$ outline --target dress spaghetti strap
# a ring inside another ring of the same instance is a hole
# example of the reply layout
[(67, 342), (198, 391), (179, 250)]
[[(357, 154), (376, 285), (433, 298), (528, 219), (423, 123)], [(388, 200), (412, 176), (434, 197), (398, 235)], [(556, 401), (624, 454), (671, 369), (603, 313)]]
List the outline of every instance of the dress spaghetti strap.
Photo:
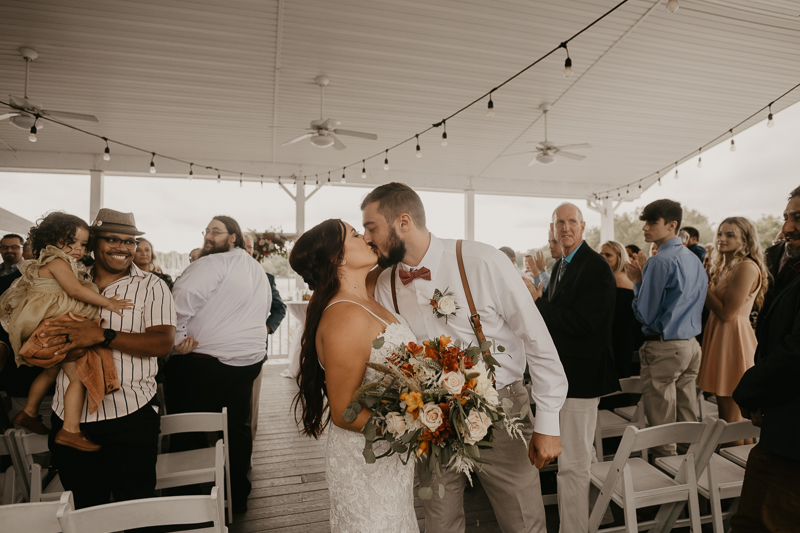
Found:
[(338, 300), (330, 303), (325, 309), (326, 310), (332, 306), (338, 303), (345, 302), (352, 303), (361, 307), (373, 316), (382, 322), (384, 325), (389, 326), (389, 323), (370, 310), (365, 306), (357, 302), (349, 300)]

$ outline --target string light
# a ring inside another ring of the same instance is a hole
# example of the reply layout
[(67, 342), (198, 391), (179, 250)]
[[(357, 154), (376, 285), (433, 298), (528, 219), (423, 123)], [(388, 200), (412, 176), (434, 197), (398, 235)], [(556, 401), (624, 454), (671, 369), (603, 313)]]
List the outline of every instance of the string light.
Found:
[(330, 183), (331, 183), (331, 173), (332, 172), (328, 171), (328, 177), (327, 182)]
[(638, 185), (638, 187), (641, 191), (642, 187), (642, 182), (640, 181)]
[(416, 134), (416, 151), (415, 153), (417, 158), (421, 158), (422, 156), (421, 150), (419, 142), (419, 136), (420, 135)]
[(699, 149), (698, 152), (698, 161), (697, 166), (698, 168), (702, 168), (702, 160), (701, 153), (702, 149)]
[(110, 150), (107, 138), (103, 137), (103, 139), (106, 143), (106, 147), (105, 148), (103, 157), (104, 161), (110, 161), (111, 158), (110, 154)]
[(37, 142), (37, 130), (36, 123), (34, 120), (34, 123), (30, 129), (29, 140), (31, 142)]
[(385, 158), (383, 170), (387, 171), (391, 168), (390, 167), (388, 159), (388, 149), (386, 149), (385, 154)]
[(244, 187), (243, 186), (243, 183), (242, 179), (243, 173), (240, 172), (240, 188)]
[[(773, 118), (773, 114), (771, 108), (772, 103), (770, 103), (768, 107), (769, 107), (769, 111), (768, 118), (767, 126), (771, 128), (774, 124)], [(32, 133), (36, 133), (34, 132), (32, 131)]]
[(572, 74), (572, 61), (569, 55), (568, 47), (567, 46), (567, 42), (562, 42), (561, 45), (565, 50), (567, 55), (564, 65), (565, 65), (564, 74), (564, 78), (570, 78)]
[(675, 167), (676, 165), (674, 178), (677, 179), (679, 178), (679, 174), (677, 166), (678, 166), (678, 162), (676, 160)]
[(345, 167), (343, 167), (342, 172), (341, 182), (342, 184), (346, 183)]
[(362, 169), (361, 178), (366, 180), (367, 176), (365, 165), (365, 160), (362, 159)]
[[(262, 175), (261, 174), (261, 178), (260, 185), (263, 190), (263, 180), (264, 176)], [(317, 183), (318, 185), (318, 182)]]
[(442, 136), (441, 146), (445, 147), (448, 145), (446, 127), (446, 121), (443, 120), (442, 123), (444, 130)]
[(193, 163), (190, 163), (190, 170), (188, 176), (188, 180), (192, 180), (193, 178)]
[(490, 92), (486, 116), (488, 117), (492, 117), (495, 115), (494, 106), (492, 98), (492, 92)]
[(221, 182), (221, 175), (219, 171), (220, 170), (216, 170), (218, 171), (217, 179), (217, 183), (220, 184)]
[(671, 13), (675, 13), (678, 9), (680, 7), (679, 2), (679, 0), (668, 0), (666, 6), (667, 11)]
[(661, 171), (657, 172), (658, 179), (657, 180), (657, 181), (659, 188), (662, 184), (661, 181), (660, 172)]
[(155, 152), (152, 152), (152, 153), (149, 172), (152, 174), (155, 174), (156, 172), (156, 168), (154, 162)]
[(730, 130), (729, 130), (731, 135), (730, 146), (730, 151), (735, 153), (736, 149), (735, 141), (734, 141), (732, 129)]

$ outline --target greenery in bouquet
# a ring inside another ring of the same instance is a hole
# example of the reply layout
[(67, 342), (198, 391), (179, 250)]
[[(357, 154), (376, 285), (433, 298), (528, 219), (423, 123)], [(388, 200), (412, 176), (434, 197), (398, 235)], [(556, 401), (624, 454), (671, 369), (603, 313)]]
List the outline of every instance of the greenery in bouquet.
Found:
[(251, 236), (253, 240), (254, 251), (258, 254), (257, 259), (260, 260), (272, 256), (276, 256), (288, 258), (288, 253), (287, 244), (290, 240), (289, 235), (285, 235), (279, 230), (268, 230), (263, 232), (251, 231)]
[[(365, 445), (363, 454), (367, 463), (373, 463), (378, 459), (398, 454), (404, 463), (413, 458), (428, 467), (420, 470), (421, 485), (419, 496), (424, 499), (432, 498), (431, 475), (440, 477), (445, 469), (464, 473), (471, 481), (471, 472), (481, 469), (487, 462), (482, 459), (480, 450), (493, 447), (494, 433), (499, 427), (511, 436), (522, 438), (520, 422), (527, 413), (527, 403), (519, 413), (512, 413), (512, 403), (508, 398), (500, 400), (494, 385), (494, 367), (497, 363), (490, 353), (492, 343), (462, 349), (458, 339), (453, 344), (448, 336), (442, 336), (422, 344), (390, 345), (391, 353), (384, 364), (366, 362), (367, 366), (379, 373), (380, 379), (365, 384), (356, 391), (342, 417), (348, 422), (353, 421), (364, 406), (373, 411), (364, 427)], [(388, 442), (388, 450), (376, 456), (375, 445), (382, 441)], [(383, 348), (385, 341), (381, 337), (372, 343), (377, 350)], [(444, 486), (439, 483), (439, 498), (444, 497)], [(497, 346), (499, 353), (505, 350)]]

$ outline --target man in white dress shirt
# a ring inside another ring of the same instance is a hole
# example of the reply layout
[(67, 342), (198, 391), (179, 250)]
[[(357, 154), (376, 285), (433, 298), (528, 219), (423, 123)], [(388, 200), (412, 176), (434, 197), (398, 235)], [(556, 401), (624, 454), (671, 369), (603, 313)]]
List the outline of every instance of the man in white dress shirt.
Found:
[[(176, 352), (166, 366), (166, 392), (168, 412), (219, 412), (227, 406), (230, 445), (231, 487), (234, 513), (246, 512), (251, 485), (247, 477), (252, 451), (252, 434), (247, 424), (250, 416), (253, 382), (260, 372), (266, 352), (267, 331), (266, 322), (271, 303), (270, 285), (263, 269), (245, 250), (243, 235), (237, 221), (225, 215), (213, 218), (204, 232), (205, 240), (200, 259), (190, 264), (176, 282), (173, 291), (177, 314)], [(204, 434), (173, 435), (170, 450), (176, 451), (207, 446)]]
[[(478, 474), (489, 498), (502, 531), (506, 533), (545, 532), (545, 517), (537, 471), (560, 454), (559, 413), (567, 392), (567, 381), (552, 339), (521, 278), (506, 256), (491, 246), (466, 240), (463, 244), (463, 258), (470, 289), (487, 339), (505, 347), (505, 352), (497, 354), (496, 385), (501, 398), (511, 398), (514, 412), (530, 401), (522, 380), (527, 361), (533, 382), (532, 394), (537, 405), (535, 423), (526, 418), (522, 431), (529, 443), (510, 438), (502, 428), (495, 432), (494, 449), (482, 451), (482, 458), (491, 464)], [(470, 314), (457, 263), (456, 241), (438, 239), (426, 229), (424, 208), (418, 195), (404, 183), (390, 183), (373, 190), (361, 204), (366, 241), (377, 250), (381, 267), (386, 268), (377, 279), (374, 296), (385, 307), (395, 310), (390, 266), (399, 263), (395, 279), (397, 310), (406, 319), (419, 342), (445, 334), (468, 344), (477, 342), (468, 318)], [(463, 495), (466, 479), (462, 474), (445, 472), (443, 478), (433, 481), (445, 484), (445, 497), (424, 500), (426, 531), (462, 533), (465, 529)], [(435, 289), (452, 291), (460, 309), (446, 321), (435, 317), (429, 304)]]

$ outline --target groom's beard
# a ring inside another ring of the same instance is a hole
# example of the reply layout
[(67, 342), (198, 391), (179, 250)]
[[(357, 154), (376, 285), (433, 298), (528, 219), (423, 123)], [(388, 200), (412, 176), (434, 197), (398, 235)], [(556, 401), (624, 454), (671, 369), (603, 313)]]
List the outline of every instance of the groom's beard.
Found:
[(378, 264), (381, 268), (385, 269), (394, 265), (402, 261), (406, 254), (407, 250), (405, 244), (398, 236), (393, 227), (389, 227), (389, 237), (387, 241), (388, 251), (386, 255), (383, 255), (378, 249)]

